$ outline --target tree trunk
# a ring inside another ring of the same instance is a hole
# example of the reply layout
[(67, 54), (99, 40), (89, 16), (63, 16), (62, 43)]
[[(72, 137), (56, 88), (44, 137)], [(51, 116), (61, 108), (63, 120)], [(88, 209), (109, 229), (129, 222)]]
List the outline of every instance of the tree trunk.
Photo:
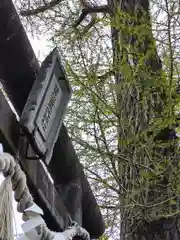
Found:
[(180, 239), (180, 218), (178, 217), (171, 217), (173, 218), (163, 219), (149, 223), (150, 224), (145, 224), (142, 228), (137, 230), (134, 236), (132, 236), (132, 240), (137, 240), (135, 239), (142, 240), (176, 240)]
[[(126, 78), (120, 70), (119, 66), (126, 64), (138, 66), (139, 60), (135, 54), (140, 54), (145, 57), (154, 42), (151, 27), (151, 23), (149, 13), (149, 0), (108, 0), (108, 4), (111, 11), (111, 16), (112, 26), (111, 30), (114, 68), (115, 72), (115, 83), (117, 86), (117, 105), (119, 120), (119, 127), (118, 132), (119, 136), (118, 145), (119, 156), (123, 154), (128, 159), (132, 159), (130, 166), (126, 162), (119, 158), (118, 164), (119, 168), (119, 181), (120, 195), (119, 199), (121, 208), (121, 217), (120, 240), (157, 240), (162, 239), (167, 240), (180, 239), (180, 220), (179, 216), (166, 218), (160, 217), (151, 218), (148, 222), (146, 216), (148, 210), (148, 215), (159, 215), (159, 207), (162, 215), (171, 206), (167, 202), (164, 204), (159, 204), (156, 208), (148, 209), (140, 207), (129, 208), (124, 206), (132, 203), (141, 202), (140, 198), (130, 200), (129, 196), (134, 191), (134, 187), (132, 183), (132, 179), (136, 182), (140, 170), (137, 164), (143, 164), (149, 166), (149, 162), (147, 162), (146, 157), (143, 153), (135, 158), (135, 162), (133, 162), (133, 156), (136, 152), (134, 148), (135, 144), (130, 144), (124, 147), (120, 141), (125, 140), (134, 136), (138, 133), (142, 133), (148, 127), (150, 122), (153, 118), (161, 115), (166, 99), (163, 92), (157, 87), (154, 94), (148, 90), (152, 97), (146, 97), (147, 110), (140, 103), (142, 92), (139, 92), (135, 84), (131, 86), (131, 91), (123, 87)], [(145, 61), (146, 71), (151, 73), (152, 79), (158, 80), (161, 76), (162, 66), (155, 47), (152, 53)], [(165, 201), (165, 195), (168, 194), (168, 180), (164, 183), (162, 179), (160, 182), (163, 187), (157, 188), (149, 187), (149, 190), (146, 194), (147, 204), (153, 200), (160, 197)], [(127, 26), (136, 27), (141, 25), (142, 23), (146, 23), (146, 27), (143, 32), (148, 31), (144, 36), (143, 41), (131, 32), (127, 33)], [(157, 140), (167, 141), (174, 141), (176, 131), (168, 129), (162, 131), (165, 136), (161, 137)], [(160, 149), (162, 158), (167, 156), (167, 153), (173, 155), (174, 148)], [(123, 129), (121, 122), (123, 117), (125, 122), (132, 118), (131, 124), (133, 131), (129, 127)], [(146, 77), (141, 76), (141, 70), (138, 76), (141, 82), (146, 84)], [(164, 175), (168, 179), (169, 171)], [(150, 147), (152, 153), (155, 149)], [(136, 53), (131, 56), (130, 52)], [(121, 22), (124, 21), (124, 26)], [(142, 139), (142, 142), (147, 140)], [(128, 14), (126, 19), (126, 14)]]

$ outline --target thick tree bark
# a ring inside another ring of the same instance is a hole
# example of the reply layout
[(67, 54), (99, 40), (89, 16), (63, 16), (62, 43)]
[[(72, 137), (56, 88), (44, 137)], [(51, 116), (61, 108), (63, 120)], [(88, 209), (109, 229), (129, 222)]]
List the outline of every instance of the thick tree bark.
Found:
[[(128, 65), (128, 60), (129, 54), (126, 48), (128, 44), (132, 46), (131, 50), (136, 48), (136, 53), (140, 53), (145, 56), (148, 50), (154, 41), (151, 30), (151, 25), (149, 13), (149, 0), (126, 0), (122, 1), (118, 0), (108, 0), (108, 4), (110, 9), (111, 14), (112, 26), (111, 30), (113, 54), (113, 58), (115, 73), (115, 80), (117, 85), (121, 85), (123, 83), (124, 77), (118, 68), (125, 60)], [(161, 219), (147, 223), (142, 220), (138, 227), (138, 222), (133, 222), (131, 213), (131, 209), (122, 207), (121, 212), (121, 218), (120, 240), (157, 240), (162, 239), (167, 240), (180, 239), (180, 218), (178, 217)], [(135, 131), (140, 132), (148, 126), (150, 119), (152, 119), (151, 112), (151, 102), (148, 102), (149, 114), (145, 116), (141, 113), (137, 119), (138, 97), (138, 93), (135, 86), (132, 94), (129, 98), (127, 90), (125, 100), (123, 99), (121, 91), (117, 91), (117, 109), (119, 106), (119, 116), (121, 116), (122, 110), (127, 119), (133, 116), (137, 121), (132, 122)], [(121, 174), (120, 179), (120, 192), (121, 192), (119, 200), (121, 206), (126, 204), (125, 199), (131, 189), (131, 182), (132, 175), (135, 177), (137, 173), (138, 169), (127, 168), (127, 163), (123, 164), (121, 159), (119, 159), (119, 174)], [(131, 22), (130, 18), (125, 20), (124, 26), (131, 24), (131, 28), (141, 24), (143, 18), (145, 18), (150, 31), (149, 32), (142, 42), (138, 43), (138, 39), (129, 32), (129, 36), (123, 26), (121, 29), (122, 23), (118, 15), (121, 12), (137, 18)], [(161, 62), (155, 50), (151, 57), (147, 60), (146, 65), (147, 67), (154, 77), (159, 78), (162, 67)], [(167, 141), (168, 140), (173, 141), (176, 135), (174, 130), (166, 129), (163, 134), (165, 133), (165, 138), (161, 136), (159, 140)], [(119, 155), (123, 153), (124, 154), (131, 159), (131, 149), (133, 153), (133, 149), (129, 148), (123, 151), (119, 143), (118, 148)], [(120, 140), (132, 133), (128, 129), (122, 133), (120, 126), (118, 130)], [(157, 114), (161, 113), (164, 104), (158, 102), (155, 96)], [(155, 198), (161, 196), (155, 192), (158, 190), (152, 188), (149, 194), (148, 198), (152, 197)], [(171, 149), (165, 149), (162, 152), (162, 156), (166, 156), (167, 152), (176, 150), (173, 148)], [(137, 61), (136, 56), (133, 60), (133, 64), (136, 65), (138, 60)], [(160, 189), (161, 194), (166, 190), (166, 186), (164, 189)], [(167, 205), (163, 204), (164, 208), (166, 209)], [(142, 213), (142, 219), (146, 217)], [(159, 90), (157, 90), (161, 96), (163, 98)], [(124, 48), (123, 44), (127, 45)], [(126, 61), (124, 58), (125, 55)]]
[(172, 240), (176, 240), (180, 239), (180, 218), (178, 217), (171, 217), (173, 218), (163, 219), (146, 224), (137, 230), (133, 237), (132, 235), (132, 240)]

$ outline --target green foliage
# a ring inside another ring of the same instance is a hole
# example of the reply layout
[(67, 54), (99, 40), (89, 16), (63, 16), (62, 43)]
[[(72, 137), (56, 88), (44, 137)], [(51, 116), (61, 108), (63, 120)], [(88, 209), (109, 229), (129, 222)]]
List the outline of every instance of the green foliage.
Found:
[(104, 235), (102, 236), (97, 240), (109, 240), (109, 237), (106, 235)]

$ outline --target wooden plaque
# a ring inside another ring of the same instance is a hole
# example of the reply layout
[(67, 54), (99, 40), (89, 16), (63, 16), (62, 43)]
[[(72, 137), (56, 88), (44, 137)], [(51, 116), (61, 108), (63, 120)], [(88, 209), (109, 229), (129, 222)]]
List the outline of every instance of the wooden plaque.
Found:
[(34, 84), (30, 93), (26, 104), (23, 111), (20, 121), (21, 126), (24, 132), (27, 136), (34, 150), (39, 157), (45, 160), (46, 164), (49, 164), (52, 154), (54, 145), (57, 139), (66, 109), (72, 93), (72, 91), (68, 81), (57, 50), (56, 47), (47, 57), (43, 62)]

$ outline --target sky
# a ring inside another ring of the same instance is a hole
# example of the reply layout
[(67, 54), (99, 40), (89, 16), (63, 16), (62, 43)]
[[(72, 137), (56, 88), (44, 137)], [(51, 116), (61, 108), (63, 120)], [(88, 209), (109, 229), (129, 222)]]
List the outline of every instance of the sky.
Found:
[(38, 38), (34, 36), (33, 36), (29, 33), (27, 33), (29, 39), (31, 43), (33, 49), (35, 53), (37, 58), (38, 58), (38, 60), (42, 62), (49, 53), (48, 41), (45, 37), (45, 36), (41, 35), (43, 36), (38, 35)]

